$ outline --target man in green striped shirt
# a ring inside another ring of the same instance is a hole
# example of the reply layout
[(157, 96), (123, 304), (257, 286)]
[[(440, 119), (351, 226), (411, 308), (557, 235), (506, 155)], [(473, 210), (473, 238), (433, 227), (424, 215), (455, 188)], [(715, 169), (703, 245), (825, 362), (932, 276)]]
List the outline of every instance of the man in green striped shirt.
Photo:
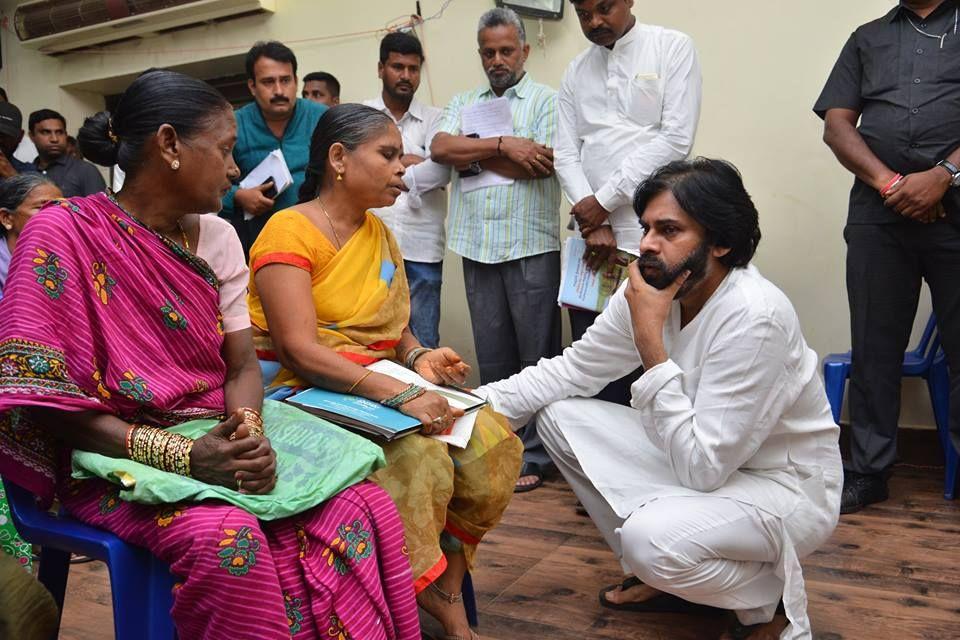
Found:
[[(479, 55), (490, 84), (458, 95), (447, 106), (430, 150), (433, 161), (454, 166), (448, 228), (448, 248), (463, 257), (464, 277), (481, 380), (484, 384), (508, 377), (543, 358), (559, 354), (561, 347), (560, 315), (557, 300), (560, 274), (559, 237), (560, 188), (553, 169), (553, 149), (558, 123), (556, 91), (535, 82), (523, 69), (529, 50), (522, 21), (511, 9), (497, 8), (482, 15), (478, 29)], [(471, 106), (500, 98), (507, 99), (512, 117), (513, 135), (478, 137), (462, 130), (463, 111)], [(525, 445), (524, 466), (517, 489), (522, 491), (538, 487), (544, 470), (551, 462), (531, 423), (520, 433)], [(509, 183), (470, 189), (468, 179), (488, 171), (513, 180)]]

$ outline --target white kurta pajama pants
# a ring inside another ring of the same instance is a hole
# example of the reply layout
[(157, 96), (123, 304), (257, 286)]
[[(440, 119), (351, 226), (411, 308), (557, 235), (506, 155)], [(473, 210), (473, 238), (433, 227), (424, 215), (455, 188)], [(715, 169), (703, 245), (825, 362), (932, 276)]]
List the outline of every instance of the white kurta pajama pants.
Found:
[[(678, 486), (662, 486), (663, 497), (653, 497), (630, 514), (617, 514), (574, 453), (571, 443), (589, 441), (600, 451), (616, 451), (625, 443), (617, 441), (618, 448), (609, 449), (622, 434), (616, 425), (626, 422), (632, 409), (597, 400), (577, 398), (553, 403), (538, 414), (538, 431), (549, 453), (618, 558), (626, 574), (636, 576), (650, 586), (694, 602), (735, 611), (743, 625), (770, 621), (782, 597), (793, 597), (798, 611), (806, 611), (805, 594), (795, 548), (785, 549), (784, 529), (778, 516), (742, 499), (690, 491)], [(647, 457), (636, 459), (634, 482), (648, 475), (651, 487), (662, 483), (665, 462), (661, 452), (647, 451)], [(809, 625), (804, 614), (784, 638), (809, 638)], [(604, 477), (600, 459), (588, 464), (595, 477)], [(814, 549), (825, 540), (814, 538), (807, 545)], [(785, 583), (788, 576), (791, 583), (789, 593)]]
[(786, 297), (752, 267), (732, 271), (693, 321), (681, 328), (676, 302), (663, 333), (669, 361), (648, 369), (632, 386), (632, 408), (588, 398), (608, 382), (635, 368), (639, 362), (622, 287), (590, 330), (561, 355), (476, 391), (515, 424), (524, 424), (535, 413), (544, 444), (629, 574), (634, 574), (650, 586), (695, 602), (735, 611), (744, 625), (770, 621), (781, 596), (790, 622), (781, 640), (812, 640), (799, 558), (812, 552), (829, 538), (837, 522), (842, 476), (836, 428), (818, 374), (818, 357), (804, 342), (795, 313)]

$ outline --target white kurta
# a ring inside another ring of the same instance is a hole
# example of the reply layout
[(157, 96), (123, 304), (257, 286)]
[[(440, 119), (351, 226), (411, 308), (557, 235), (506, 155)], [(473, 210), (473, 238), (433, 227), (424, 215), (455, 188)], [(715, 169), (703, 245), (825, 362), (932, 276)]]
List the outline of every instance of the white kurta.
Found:
[(451, 168), (430, 160), (430, 145), (438, 130), (442, 110), (436, 107), (425, 105), (414, 99), (401, 119), (397, 121), (384, 103), (382, 95), (362, 103), (388, 115), (397, 125), (401, 133), (405, 154), (412, 154), (424, 157), (425, 161), (407, 168), (403, 180), (409, 191), (400, 194), (393, 206), (372, 210), (391, 230), (397, 241), (404, 259), (417, 262), (432, 263), (442, 262), (445, 249), (445, 222), (447, 210), (447, 194), (444, 188), (451, 180)]
[(687, 35), (670, 29), (638, 23), (609, 49), (594, 44), (569, 63), (558, 93), (559, 125), (555, 153), (555, 166), (562, 188), (573, 205), (591, 193), (610, 214), (608, 218), (619, 247), (635, 252), (643, 232), (631, 203), (637, 186), (660, 166), (687, 157), (692, 147), (699, 119), (701, 99), (701, 74), (695, 46)]
[[(732, 271), (694, 319), (681, 329), (679, 303), (674, 303), (663, 334), (669, 360), (646, 371), (632, 386), (633, 421), (611, 422), (598, 415), (591, 428), (560, 428), (588, 477), (618, 515), (625, 518), (655, 498), (685, 496), (726, 497), (752, 505), (780, 519), (783, 529), (782, 575), (785, 581), (784, 602), (794, 629), (783, 637), (810, 637), (798, 557), (811, 553), (830, 536), (838, 520), (842, 473), (838, 444), (839, 430), (833, 420), (818, 372), (818, 356), (805, 344), (796, 314), (787, 297), (752, 266)], [(628, 304), (622, 286), (584, 337), (553, 359), (545, 359), (508, 379), (481, 387), (478, 392), (519, 428), (545, 405), (569, 397), (588, 397), (641, 364), (634, 341)]]

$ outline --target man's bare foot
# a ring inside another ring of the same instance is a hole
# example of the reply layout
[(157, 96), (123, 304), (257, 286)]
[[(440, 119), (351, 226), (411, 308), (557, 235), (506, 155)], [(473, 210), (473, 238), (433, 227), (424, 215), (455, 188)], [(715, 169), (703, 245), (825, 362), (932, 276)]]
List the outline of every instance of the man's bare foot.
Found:
[(604, 598), (612, 604), (623, 604), (640, 602), (644, 602), (662, 593), (661, 591), (642, 583), (630, 587), (624, 590), (619, 586), (612, 590), (605, 593)]
[(788, 619), (783, 614), (777, 614), (771, 622), (757, 625), (746, 626), (736, 623), (719, 637), (719, 640), (778, 640), (782, 632), (789, 623)]

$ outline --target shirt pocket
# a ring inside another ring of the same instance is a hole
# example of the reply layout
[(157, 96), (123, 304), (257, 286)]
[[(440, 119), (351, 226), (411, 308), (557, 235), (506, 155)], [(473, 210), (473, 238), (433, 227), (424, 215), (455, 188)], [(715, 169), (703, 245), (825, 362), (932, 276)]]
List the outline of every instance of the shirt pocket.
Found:
[(626, 117), (640, 125), (648, 125), (659, 124), (662, 115), (663, 97), (663, 91), (661, 85), (661, 79), (657, 73), (651, 73), (641, 72), (632, 77), (627, 86)]
[(939, 56), (938, 75), (940, 80), (955, 85), (955, 92), (960, 93), (960, 34), (953, 36), (952, 33), (947, 38), (942, 49), (939, 50)]

